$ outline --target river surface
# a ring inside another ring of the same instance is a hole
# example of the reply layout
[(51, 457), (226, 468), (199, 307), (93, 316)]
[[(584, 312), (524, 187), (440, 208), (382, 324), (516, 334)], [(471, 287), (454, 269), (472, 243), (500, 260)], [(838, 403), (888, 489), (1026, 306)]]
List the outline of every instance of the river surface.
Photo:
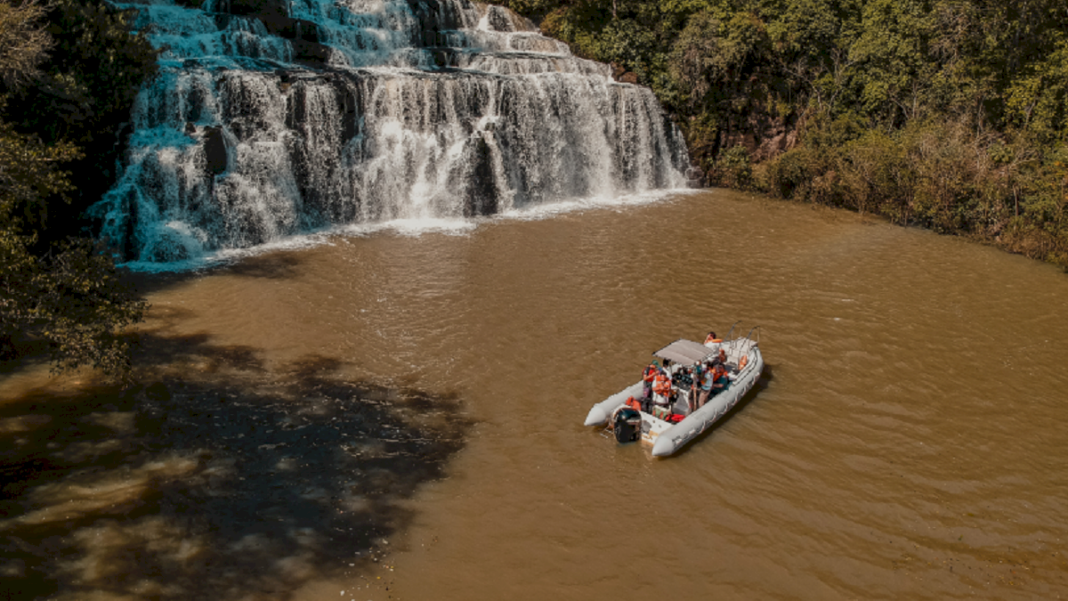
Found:
[[(342, 546), (327, 544), (308, 566), (263, 561), (229, 568), (240, 576), (214, 598), (470, 600), (474, 599), (1055, 599), (1068, 597), (1068, 277), (1055, 268), (958, 239), (892, 226), (856, 214), (713, 190), (641, 204), (589, 208), (534, 218), (500, 218), (454, 231), (329, 236), (321, 245), (266, 252), (199, 275), (148, 277), (152, 307), (143, 331), (200, 347), (161, 355), (153, 369), (218, 374), (213, 356), (226, 356), (261, 382), (290, 379), (311, 361), (330, 371), (330, 378), (424, 392), (428, 416), (437, 402), (457, 404), (451, 416), (464, 438), (462, 449), (444, 451), (440, 470), (395, 499), (389, 538), (342, 557)], [(680, 337), (700, 340), (710, 328), (723, 334), (739, 319), (736, 336), (756, 325), (767, 366), (763, 384), (730, 416), (676, 457), (655, 461), (641, 445), (622, 445), (581, 424), (590, 406), (636, 380), (652, 351)], [(53, 592), (58, 598), (94, 588), (94, 598), (180, 598), (184, 580), (158, 576), (193, 568), (181, 561), (141, 570), (134, 583), (117, 589), (92, 583), (106, 569), (85, 567), (95, 545), (90, 539), (69, 566), (53, 565)], [(5, 397), (79, 386), (70, 379), (43, 384), (40, 369), (8, 375)], [(137, 531), (143, 546), (177, 545), (195, 527), (175, 520)], [(111, 517), (102, 544), (123, 545), (123, 517)], [(7, 431), (33, 438), (33, 423), (9, 414)], [(293, 577), (265, 588), (255, 582), (280, 569)], [(56, 540), (80, 536), (68, 528)], [(0, 531), (14, 528), (10, 512)]]

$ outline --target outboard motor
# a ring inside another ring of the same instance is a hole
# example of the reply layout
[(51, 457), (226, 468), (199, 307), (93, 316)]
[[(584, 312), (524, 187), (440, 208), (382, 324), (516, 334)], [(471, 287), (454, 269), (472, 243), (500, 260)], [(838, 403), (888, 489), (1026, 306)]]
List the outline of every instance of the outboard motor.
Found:
[(623, 407), (616, 411), (613, 421), (613, 429), (615, 437), (619, 443), (626, 443), (638, 440), (641, 434), (642, 419), (640, 412), (628, 407)]

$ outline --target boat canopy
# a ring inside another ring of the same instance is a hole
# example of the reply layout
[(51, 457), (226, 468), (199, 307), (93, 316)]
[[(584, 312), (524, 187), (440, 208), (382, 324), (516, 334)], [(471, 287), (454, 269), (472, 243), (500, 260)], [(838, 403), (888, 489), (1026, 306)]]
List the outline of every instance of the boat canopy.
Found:
[(707, 347), (700, 343), (684, 339), (680, 339), (653, 353), (657, 357), (663, 359), (667, 359), (680, 364), (694, 364), (703, 361), (712, 355), (715, 351), (711, 348)]

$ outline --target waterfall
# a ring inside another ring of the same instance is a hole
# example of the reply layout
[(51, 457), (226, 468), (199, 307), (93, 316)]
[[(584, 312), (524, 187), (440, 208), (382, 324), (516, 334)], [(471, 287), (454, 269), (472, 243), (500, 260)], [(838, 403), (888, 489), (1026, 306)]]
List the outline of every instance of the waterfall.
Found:
[(683, 186), (688, 159), (684, 143), (649, 89), (613, 81), (608, 66), (572, 56), (566, 44), (541, 36), (530, 22), (503, 8), (460, 0), (179, 0), (147, 0), (142, 4), (117, 4), (138, 11), (136, 25), (160, 51), (160, 74), (140, 91), (131, 115), (133, 129), (123, 171), (112, 189), (89, 211), (127, 260), (165, 262), (196, 258), (214, 250), (248, 247), (332, 225), (421, 218), (467, 218), (571, 198), (609, 196)]

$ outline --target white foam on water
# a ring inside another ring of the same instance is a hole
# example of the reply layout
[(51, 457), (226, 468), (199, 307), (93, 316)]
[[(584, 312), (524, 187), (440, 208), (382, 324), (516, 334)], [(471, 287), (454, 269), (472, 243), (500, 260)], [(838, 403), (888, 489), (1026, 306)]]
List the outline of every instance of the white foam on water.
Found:
[(207, 269), (237, 262), (241, 260), (269, 253), (299, 250), (333, 245), (332, 232), (322, 231), (300, 235), (296, 235), (283, 239), (247, 248), (223, 249), (185, 260), (168, 262), (134, 261), (118, 264), (123, 268), (142, 273), (180, 273)]
[(478, 227), (478, 220), (466, 219), (431, 218), (418, 218), (414, 219), (398, 219), (377, 223), (367, 223), (338, 226), (330, 230), (331, 234), (362, 237), (384, 232), (389, 232), (407, 236), (417, 236), (427, 233), (441, 233), (451, 235), (465, 235)]
[(467, 236), (481, 226), (501, 221), (533, 221), (549, 219), (569, 213), (591, 210), (624, 209), (669, 201), (682, 196), (699, 193), (698, 189), (676, 188), (612, 197), (593, 197), (555, 202), (518, 209), (512, 209), (496, 215), (464, 219), (424, 218), (414, 219), (397, 219), (384, 222), (362, 223), (334, 226), (310, 233), (297, 235), (247, 248), (217, 250), (199, 257), (180, 261), (164, 262), (134, 261), (120, 264), (125, 268), (138, 272), (161, 273), (194, 271), (231, 263), (252, 257), (275, 252), (301, 250), (332, 244), (335, 236), (363, 238), (383, 234), (417, 237), (427, 234), (439, 234), (455, 236)]
[(600, 196), (564, 200), (505, 211), (500, 214), (499, 218), (523, 220), (534, 220), (545, 219), (567, 213), (592, 209), (617, 208), (623, 208), (663, 202), (675, 197), (701, 192), (699, 190), (688, 188), (672, 188), (660, 190), (654, 190), (612, 197)]

